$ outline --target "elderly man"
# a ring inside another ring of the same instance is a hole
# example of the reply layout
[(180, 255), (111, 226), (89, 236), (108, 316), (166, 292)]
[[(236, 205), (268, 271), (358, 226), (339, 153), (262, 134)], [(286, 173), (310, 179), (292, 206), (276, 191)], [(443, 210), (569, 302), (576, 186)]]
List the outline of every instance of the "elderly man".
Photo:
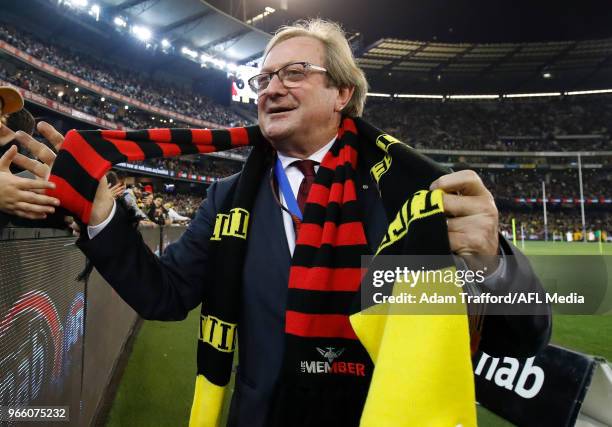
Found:
[[(115, 202), (103, 180), (95, 195), (88, 226), (78, 245), (121, 296), (146, 319), (180, 320), (201, 302), (236, 316), (236, 322), (203, 309), (198, 361), (205, 371), (198, 374), (191, 425), (212, 425), (216, 423), (236, 341), (237, 323), (240, 331), (239, 364), (228, 424), (234, 426), (358, 426), (372, 374), (372, 362), (347, 321), (348, 305), (358, 286), (360, 255), (374, 254), (397, 237), (386, 233), (393, 214), (385, 211), (388, 193), (378, 191), (382, 175), (391, 168), (392, 159), (386, 156), (372, 175), (365, 159), (376, 146), (349, 141), (356, 128), (344, 118), (361, 116), (368, 84), (355, 62), (343, 33), (337, 24), (316, 20), (282, 29), (268, 44), (260, 73), (248, 82), (258, 94), (259, 129), (268, 149), (256, 145), (243, 172), (211, 185), (207, 197), (184, 235), (158, 259), (147, 250), (137, 230), (133, 229), (124, 208)], [(488, 288), (542, 291), (525, 258), (497, 234), (498, 213), (491, 195), (474, 172), (466, 171), (441, 175), (436, 165), (415, 154), (415, 160), (424, 171), (423, 183), (389, 183), (401, 189), (402, 185), (442, 190), (448, 230), (439, 240), (415, 242), (424, 246), (446, 244), (455, 255), (503, 256), (501, 262), (487, 261), (485, 266), (490, 275), (481, 286)], [(548, 342), (551, 318), (544, 316), (485, 316), (480, 345), (489, 353), (523, 355), (534, 354)], [(335, 359), (352, 361), (345, 370), (328, 370), (321, 376), (299, 364), (299, 357), (313, 358), (312, 354), (331, 364)], [(313, 237), (324, 223), (333, 241)], [(390, 152), (397, 140), (375, 140)], [(235, 204), (252, 195), (248, 210)], [(236, 278), (240, 281), (237, 294), (229, 293)], [(308, 275), (310, 290), (300, 286), (302, 279)], [(424, 191), (426, 204), (431, 205), (431, 192)], [(340, 199), (333, 199), (337, 188), (343, 191)]]

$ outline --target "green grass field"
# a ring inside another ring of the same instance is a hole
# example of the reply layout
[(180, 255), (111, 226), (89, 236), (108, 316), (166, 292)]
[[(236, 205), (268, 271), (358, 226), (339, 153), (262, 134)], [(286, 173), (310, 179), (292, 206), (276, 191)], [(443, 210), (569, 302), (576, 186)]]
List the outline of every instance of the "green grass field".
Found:
[[(187, 319), (181, 322), (145, 322), (140, 330), (109, 416), (107, 426), (155, 427), (187, 425), (195, 378), (196, 342), (198, 327), (199, 308), (192, 311)], [(567, 315), (555, 314), (553, 318), (553, 343), (585, 353), (601, 356), (612, 362), (612, 315)], [(599, 255), (599, 245), (595, 243), (560, 243), (526, 242), (524, 252), (529, 255)], [(480, 427), (504, 427), (513, 425), (479, 407), (478, 415)], [(603, 244), (603, 255), (612, 255), (612, 244)], [(605, 297), (608, 301), (612, 298), (612, 286), (608, 286)], [(563, 257), (549, 257), (554, 262), (563, 261)]]

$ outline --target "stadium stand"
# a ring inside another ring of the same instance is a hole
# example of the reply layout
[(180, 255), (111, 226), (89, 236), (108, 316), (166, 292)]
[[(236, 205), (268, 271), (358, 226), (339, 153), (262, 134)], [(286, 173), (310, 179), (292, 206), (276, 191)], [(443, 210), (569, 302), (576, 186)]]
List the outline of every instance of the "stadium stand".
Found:
[[(229, 109), (216, 103), (209, 98), (195, 94), (183, 88), (169, 83), (151, 82), (148, 77), (119, 67), (112, 67), (94, 57), (73, 52), (69, 48), (40, 40), (28, 33), (3, 24), (0, 28), (0, 39), (14, 47), (52, 66), (93, 83), (148, 105), (166, 109), (194, 118), (226, 126), (235, 126), (245, 124), (244, 119), (238, 116)], [(26, 85), (25, 89), (30, 85), (55, 99), (59, 91), (44, 73), (22, 64), (14, 76), (6, 76), (11, 83)], [(84, 99), (80, 97), (67, 97), (66, 101), (71, 105), (93, 110), (92, 112), (101, 112), (98, 100), (92, 97)], [(148, 122), (138, 122), (127, 120), (134, 128), (150, 125)], [(109, 112), (103, 110), (105, 115)]]

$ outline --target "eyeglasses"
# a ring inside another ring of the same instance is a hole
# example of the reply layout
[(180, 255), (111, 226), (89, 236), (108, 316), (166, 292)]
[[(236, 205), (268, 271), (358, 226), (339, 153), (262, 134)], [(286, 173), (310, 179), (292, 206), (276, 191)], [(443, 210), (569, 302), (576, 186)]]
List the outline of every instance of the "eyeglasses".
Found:
[(297, 62), (288, 64), (273, 72), (257, 74), (248, 80), (249, 87), (255, 92), (258, 93), (266, 89), (270, 83), (274, 75), (277, 75), (282, 84), (287, 88), (298, 87), (307, 76), (309, 72), (314, 71), (327, 73), (327, 69), (307, 62)]

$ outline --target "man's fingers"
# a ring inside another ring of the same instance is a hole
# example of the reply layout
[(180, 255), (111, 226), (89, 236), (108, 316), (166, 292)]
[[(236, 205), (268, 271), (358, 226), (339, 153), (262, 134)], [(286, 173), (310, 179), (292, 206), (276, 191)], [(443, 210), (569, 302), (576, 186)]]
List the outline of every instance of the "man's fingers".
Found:
[(53, 126), (46, 122), (40, 121), (37, 125), (37, 130), (42, 135), (53, 145), (55, 149), (59, 151), (64, 140), (64, 138), (62, 134), (56, 130)]
[(452, 194), (443, 194), (443, 200), (444, 210), (447, 216), (456, 217), (460, 217), (481, 214), (496, 214), (496, 208), (493, 200), (487, 197), (465, 196), (460, 196)]
[(488, 191), (477, 174), (471, 170), (464, 170), (441, 176), (430, 185), (430, 190), (440, 189), (448, 193), (459, 193), (463, 195), (468, 195), (475, 196), (482, 195), (489, 192)]
[(10, 166), (14, 159), (17, 153), (17, 147), (13, 145), (4, 153), (0, 159), (0, 171), (8, 171)]
[(29, 171), (38, 177), (42, 179), (46, 179), (51, 169), (46, 164), (30, 158), (21, 154), (17, 154), (14, 159), (13, 163), (24, 169)]
[(32, 136), (22, 131), (18, 131), (15, 138), (18, 142), (24, 146), (38, 159), (42, 162), (50, 166), (52, 165), (56, 157), (55, 153), (49, 148), (43, 144), (35, 140)]

